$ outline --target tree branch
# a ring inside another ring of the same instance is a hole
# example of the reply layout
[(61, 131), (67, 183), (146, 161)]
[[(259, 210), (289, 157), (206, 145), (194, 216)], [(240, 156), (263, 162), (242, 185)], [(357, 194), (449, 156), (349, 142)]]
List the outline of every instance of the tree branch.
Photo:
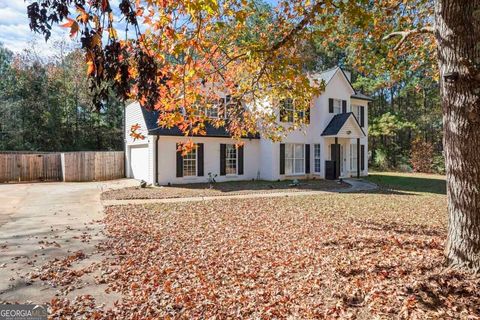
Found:
[(394, 37), (400, 36), (401, 38), (394, 48), (394, 50), (398, 50), (409, 37), (419, 34), (428, 33), (434, 34), (434, 28), (430, 26), (426, 27), (418, 28), (410, 30), (393, 32), (385, 36), (382, 40), (385, 41), (390, 39)]

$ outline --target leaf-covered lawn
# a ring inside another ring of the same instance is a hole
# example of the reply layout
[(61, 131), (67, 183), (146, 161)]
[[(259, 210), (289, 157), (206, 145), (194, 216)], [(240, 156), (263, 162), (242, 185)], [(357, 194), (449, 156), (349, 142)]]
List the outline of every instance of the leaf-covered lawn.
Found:
[(348, 184), (331, 181), (330, 180), (300, 180), (298, 185), (294, 185), (291, 180), (277, 181), (265, 181), (261, 180), (253, 181), (235, 181), (210, 184), (206, 183), (200, 183), (177, 185), (145, 188), (133, 187), (111, 190), (102, 193), (102, 199), (107, 200), (151, 199), (190, 197), (218, 196), (239, 194), (279, 192), (312, 191), (310, 190), (328, 191), (350, 187)]
[(123, 319), (130, 318), (252, 318), (256, 319), (283, 318), (295, 319), (324, 318), (392, 319), (397, 318), (435, 319), (440, 318), (477, 319), (480, 312), (479, 280), (453, 271), (444, 271), (441, 266), (446, 224), (446, 200), (444, 195), (414, 195), (384, 192), (365, 194), (327, 194), (319, 196), (234, 200), (138, 206), (108, 207), (106, 211), (106, 229), (109, 239), (102, 248), (106, 255), (115, 257), (101, 263), (103, 274), (97, 281), (108, 284), (110, 290), (122, 292), (124, 297), (114, 309), (104, 310), (87, 297), (74, 301), (54, 300), (52, 306), (57, 315), (94, 316)]

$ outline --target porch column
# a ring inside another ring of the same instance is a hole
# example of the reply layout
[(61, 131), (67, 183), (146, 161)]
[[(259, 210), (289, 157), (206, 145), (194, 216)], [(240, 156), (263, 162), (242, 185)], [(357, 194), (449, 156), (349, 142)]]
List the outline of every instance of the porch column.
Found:
[(340, 147), (338, 143), (338, 137), (335, 137), (335, 159), (335, 175), (336, 177), (334, 178), (338, 179), (340, 176)]
[(357, 178), (360, 178), (360, 138), (357, 138)]

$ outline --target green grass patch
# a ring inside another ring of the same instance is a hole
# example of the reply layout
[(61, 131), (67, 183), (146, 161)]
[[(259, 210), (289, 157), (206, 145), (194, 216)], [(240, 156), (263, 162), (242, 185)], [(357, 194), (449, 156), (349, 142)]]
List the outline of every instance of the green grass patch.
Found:
[(397, 191), (423, 193), (446, 194), (446, 183), (445, 176), (432, 174), (408, 173), (384, 172), (374, 172), (369, 174), (368, 180), (386, 189)]

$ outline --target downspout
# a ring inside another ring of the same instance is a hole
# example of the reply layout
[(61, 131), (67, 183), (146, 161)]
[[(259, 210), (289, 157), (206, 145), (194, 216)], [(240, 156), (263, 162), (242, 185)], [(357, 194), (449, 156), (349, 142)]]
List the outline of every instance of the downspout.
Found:
[(124, 177), (126, 178), (128, 175), (127, 169), (128, 171), (127, 162), (127, 149), (126, 145), (127, 141), (126, 136), (126, 105), (127, 104), (123, 103), (123, 142), (124, 160)]
[(154, 185), (158, 185), (158, 151), (159, 147), (158, 145), (159, 137), (160, 136), (156, 135), (155, 142), (155, 169), (154, 182), (153, 180)]

